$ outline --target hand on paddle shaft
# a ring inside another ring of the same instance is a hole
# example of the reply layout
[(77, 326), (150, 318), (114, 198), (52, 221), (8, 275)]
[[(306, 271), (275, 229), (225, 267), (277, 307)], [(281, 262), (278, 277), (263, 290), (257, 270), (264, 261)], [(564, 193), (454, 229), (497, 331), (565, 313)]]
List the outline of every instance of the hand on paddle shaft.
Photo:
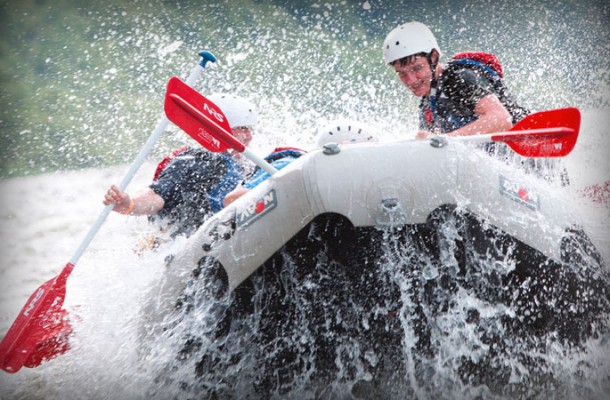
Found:
[(112, 205), (112, 210), (124, 215), (153, 215), (159, 212), (165, 205), (163, 198), (156, 193), (151, 188), (146, 188), (139, 191), (133, 196), (121, 191), (119, 187), (112, 184), (104, 196), (103, 205)]
[[(38, 366), (43, 360), (52, 358), (68, 350), (67, 337), (71, 331), (66, 312), (62, 307), (66, 291), (66, 282), (77, 262), (86, 249), (112, 209), (113, 203), (105, 207), (69, 262), (65, 266), (58, 276), (49, 280), (42, 285), (32, 294), (8, 331), (0, 344), (0, 369), (10, 373), (16, 372), (24, 366), (29, 367)], [(131, 166), (123, 180), (117, 189), (122, 193), (169, 124), (168, 118), (164, 115), (160, 120), (144, 146)], [(208, 52), (200, 52), (202, 59), (189, 75), (187, 82), (192, 85), (197, 80), (207, 63), (216, 61), (215, 56)]]
[(574, 148), (579, 134), (581, 117), (578, 108), (564, 108), (538, 112), (528, 115), (516, 124), (508, 131), (488, 134), (454, 137), (449, 139), (465, 142), (478, 143), (500, 142), (505, 143), (514, 151), (520, 155), (527, 157), (562, 157), (568, 155)]
[(109, 205), (113, 205), (113, 211), (117, 212), (121, 214), (128, 214), (132, 212), (134, 208), (134, 200), (130, 196), (130, 195), (122, 191), (115, 185), (111, 185), (104, 197), (103, 204), (107, 206)]

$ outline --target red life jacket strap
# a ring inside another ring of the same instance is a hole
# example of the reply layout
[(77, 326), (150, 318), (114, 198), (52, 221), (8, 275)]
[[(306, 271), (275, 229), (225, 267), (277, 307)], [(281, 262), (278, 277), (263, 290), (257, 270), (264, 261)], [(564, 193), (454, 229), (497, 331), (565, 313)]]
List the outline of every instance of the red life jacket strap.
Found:
[(179, 154), (188, 149), (188, 146), (184, 146), (174, 150), (160, 161), (157, 167), (153, 176), (153, 182), (156, 181), (161, 173), (174, 158)]
[(276, 153), (278, 152), (290, 150), (299, 152), (304, 153), (306, 153), (307, 152), (303, 150), (295, 147), (278, 147), (274, 149), (272, 153)]

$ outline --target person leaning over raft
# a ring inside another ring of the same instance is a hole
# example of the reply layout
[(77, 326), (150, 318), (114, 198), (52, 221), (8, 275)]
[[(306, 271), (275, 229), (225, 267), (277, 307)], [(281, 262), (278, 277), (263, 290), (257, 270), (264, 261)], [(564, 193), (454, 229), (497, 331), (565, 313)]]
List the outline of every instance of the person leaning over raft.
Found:
[(509, 130), (514, 124), (529, 114), (528, 110), (518, 105), (502, 80), (503, 74), (500, 64), (494, 55), (482, 53), (462, 53), (444, 67), (440, 63), (441, 50), (434, 35), (426, 25), (418, 22), (410, 22), (397, 27), (388, 34), (383, 45), (383, 61), (394, 69), (401, 82), (416, 96), (422, 99), (419, 108), (420, 131), (416, 134), (418, 139), (424, 139), (436, 134), (442, 133), (452, 136), (461, 136), (497, 132)]
[[(172, 237), (181, 234), (190, 235), (204, 222), (207, 216), (222, 209), (224, 197), (244, 179), (244, 173), (241, 164), (241, 154), (232, 150), (222, 153), (212, 153), (203, 148), (184, 147), (158, 165), (153, 182), (146, 188), (133, 195), (120, 191), (116, 185), (111, 185), (102, 201), (106, 205), (114, 204), (113, 211), (127, 215), (147, 215), (164, 229), (169, 228)], [(247, 146), (252, 138), (252, 132), (257, 122), (257, 114), (253, 105), (244, 98), (227, 94), (214, 94), (209, 98), (222, 109), (226, 116), (234, 136)]]
[[(416, 139), (425, 139), (438, 134), (445, 134), (449, 136), (461, 136), (499, 132), (510, 130), (512, 126), (530, 113), (528, 109), (519, 105), (503, 81), (504, 76), (501, 64), (495, 55), (479, 52), (464, 52), (455, 54), (445, 66), (440, 64), (441, 50), (434, 35), (427, 26), (419, 22), (409, 22), (392, 30), (385, 39), (382, 50), (384, 62), (393, 68), (401, 82), (417, 97), (421, 98), (419, 109), (419, 130), (416, 135)], [(485, 149), (491, 154), (551, 181), (557, 181), (566, 186), (569, 182), (565, 168), (560, 167), (560, 160), (523, 158), (508, 150), (506, 145), (486, 144)]]

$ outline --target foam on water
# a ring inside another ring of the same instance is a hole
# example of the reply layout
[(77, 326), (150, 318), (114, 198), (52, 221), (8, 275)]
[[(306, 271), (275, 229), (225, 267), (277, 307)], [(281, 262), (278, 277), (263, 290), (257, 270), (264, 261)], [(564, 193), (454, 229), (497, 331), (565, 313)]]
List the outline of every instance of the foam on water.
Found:
[[(136, 4), (134, 10), (89, 13), (92, 28), (90, 48), (74, 66), (68, 45), (44, 61), (46, 66), (57, 70), (53, 81), (35, 80), (31, 96), (44, 98), (46, 85), (74, 87), (71, 97), (58, 102), (39, 126), (27, 120), (20, 135), (31, 140), (10, 150), (35, 164), (40, 156), (52, 164), (60, 152), (71, 158), (100, 158), (99, 147), (115, 143), (114, 159), (127, 160), (158, 115), (165, 83), (169, 75), (183, 75), (192, 67), (194, 54), (205, 46), (220, 56), (219, 64), (207, 70), (197, 88), (203, 92), (234, 92), (253, 99), (261, 111), (261, 128), (252, 145), (259, 155), (280, 144), (312, 148), (315, 131), (336, 117), (356, 118), (377, 127), (381, 142), (414, 137), (416, 103), (380, 61), (381, 34), (419, 15), (435, 26), (448, 54), (466, 49), (497, 51), (518, 96), (539, 109), (582, 104), (608, 104), (607, 31), (602, 12), (595, 13), (568, 1), (556, 8), (540, 3), (501, 3), (488, 21), (480, 18), (485, 1), (444, 8), (415, 3), (410, 15), (400, 2), (328, 2), (296, 7), (269, 6), (265, 13), (244, 16), (244, 26), (227, 26), (227, 15), (248, 14), (240, 1), (206, 5), (196, 2), (175, 6), (179, 20), (165, 21), (161, 9), (173, 2), (151, 1)], [(469, 321), (475, 318), (488, 324), (486, 332), (500, 337), (504, 332), (495, 319), (514, 316), (511, 308), (482, 300), (464, 287), (454, 288), (450, 305), (441, 291), (434, 292), (436, 301), (450, 306), (428, 331), (436, 356), (427, 358), (409, 345), (420, 340), (419, 323), (412, 316), (426, 314), (415, 297), (424, 282), (455, 275), (454, 244), (460, 235), (449, 228), (442, 266), (431, 262), (408, 241), (386, 241), (376, 279), (395, 289), (374, 309), (367, 309), (355, 298), (353, 311), (343, 314), (325, 285), (333, 270), (321, 268), (318, 275), (299, 281), (297, 270), (288, 268), (281, 282), (287, 288), (320, 296), (318, 305), (285, 295), (284, 299), (294, 313), (292, 323), (281, 327), (283, 335), (257, 349), (249, 340), (261, 340), (257, 329), (271, 323), (263, 318), (270, 311), (259, 307), (244, 325), (232, 327), (232, 334), (216, 342), (203, 334), (191, 342), (198, 359), (176, 360), (192, 332), (206, 333), (220, 309), (207, 302), (206, 291), (195, 286), (188, 289), (201, 307), (187, 316), (169, 316), (166, 333), (152, 338), (141, 335), (142, 307), (154, 300), (151, 290), (165, 271), (164, 258), (185, 244), (180, 240), (155, 252), (137, 255), (132, 248), (150, 230), (145, 218), (128, 218), (112, 214), (76, 267), (68, 283), (66, 305), (74, 319), (74, 335), (70, 352), (35, 369), (24, 369), (13, 375), (0, 372), (0, 399), (138, 399), (179, 397), (191, 390), (214, 393), (248, 393), (252, 379), (277, 398), (335, 398), (345, 393), (365, 398), (372, 391), (382, 398), (429, 397), (475, 398), (512, 397), (472, 380), (464, 384), (457, 372), (462, 355), (478, 363), (490, 349)], [(62, 269), (101, 210), (101, 198), (109, 184), (119, 182), (127, 166), (10, 178), (0, 181), (0, 336), (6, 332), (31, 292)], [(606, 337), (588, 339), (577, 352), (549, 341), (499, 359), (516, 391), (529, 375), (523, 357), (538, 361), (537, 372), (553, 374), (553, 382), (563, 381), (555, 393), (560, 398), (607, 398), (610, 391), (610, 345)], [(610, 255), (610, 208), (598, 206), (579, 196), (583, 188), (610, 180), (608, 142), (610, 109), (584, 109), (582, 129), (576, 150), (564, 160), (572, 185), (564, 194), (573, 200), (591, 237), (609, 265)], [(385, 370), (392, 384), (370, 388), (371, 369), (384, 367), (380, 350), (348, 337), (331, 351), (327, 360), (334, 373), (329, 378), (318, 364), (312, 314), (323, 326), (336, 326), (356, 332), (386, 329), (379, 316), (394, 315), (386, 324), (401, 334), (380, 341), (392, 349), (402, 370)], [(55, 119), (72, 119), (71, 132), (61, 132), (61, 146), (41, 154), (50, 145), (48, 125)], [(185, 142), (186, 136), (173, 127), (157, 149), (158, 155)], [(131, 185), (130, 191), (149, 182), (155, 165), (147, 164)], [(195, 365), (205, 354), (208, 368), (216, 363), (226, 368), (193, 376)], [(484, 265), (499, 276), (515, 268), (509, 261)], [(361, 12), (370, 35), (356, 30), (351, 17)], [(261, 303), (275, 297), (264, 281), (258, 281)], [(421, 268), (421, 281), (415, 280), (400, 269), (415, 264)], [(261, 362), (278, 373), (256, 375)], [(269, 19), (280, 21), (292, 29), (275, 30)], [(16, 67), (14, 81), (30, 82)], [(520, 395), (544, 398), (544, 389)], [(357, 55), (342, 44), (356, 41)], [(284, 354), (295, 357), (288, 359), (291, 369), (280, 364)], [(323, 383), (323, 388), (313, 394), (310, 383)], [(15, 27), (34, 9), (12, 21)], [(318, 262), (325, 268), (328, 261), (322, 253)]]
[[(1, 391), (12, 398), (51, 399), (90, 398), (94, 399), (166, 397), (182, 393), (179, 382), (193, 382), (192, 370), (172, 361), (182, 350), (190, 330), (201, 332), (213, 321), (214, 309), (202, 307), (194, 312), (194, 317), (169, 336), (143, 343), (141, 333), (141, 307), (151, 301), (150, 289), (163, 273), (165, 256), (180, 249), (184, 242), (178, 241), (160, 250), (136, 255), (133, 246), (150, 229), (145, 218), (127, 218), (113, 213), (74, 271), (68, 285), (66, 306), (75, 317), (72, 349), (66, 354), (35, 369), (25, 369), (14, 375), (0, 374)], [(28, 297), (38, 285), (59, 272), (102, 207), (101, 198), (108, 184), (119, 180), (125, 168), (117, 167), (16, 178), (0, 182), (4, 203), (0, 233), (2, 250), (1, 310), (0, 331), (5, 332)], [(333, 362), (339, 371), (324, 393), (312, 394), (307, 386), (319, 372), (309, 359), (316, 340), (305, 328), (311, 304), (294, 304), (303, 319), (294, 332), (294, 343), (275, 343), (275, 350), (267, 355), (251, 350), (249, 340), (256, 337), (257, 327), (266, 323), (255, 315), (247, 326), (235, 329), (234, 334), (219, 343), (210, 340), (197, 344), (228, 363), (235, 353), (223, 353), (228, 348), (249, 355), (225, 371), (234, 391), (247, 387), (257, 357), (269, 357), (270, 364), (285, 347), (302, 347), (301, 378), (293, 382), (288, 397), (297, 398), (333, 396), (348, 390), (357, 394), (372, 389), (354, 384), (370, 380), (367, 368), (379, 362), (381, 355), (357, 342), (345, 342), (336, 348), (336, 357)], [(454, 293), (452, 312), (438, 320), (431, 341), (438, 341), (439, 363), (420, 368), (426, 361), (403, 345), (402, 358), (412, 364), (393, 391), (382, 392), (391, 399), (408, 392), (424, 398), (432, 394), (450, 393), (468, 398), (476, 395), (493, 396), (493, 389), (478, 385), (463, 385), (455, 375), (456, 362), (464, 355), (475, 360), (489, 349), (465, 321), (470, 317), (465, 310), (477, 309), (481, 319), (488, 318), (491, 324), (497, 315), (510, 315), (512, 310), (480, 300), (461, 288)], [(610, 352), (606, 337), (586, 341), (582, 350), (573, 352), (549, 342), (542, 353), (524, 353), (549, 367), (554, 376), (566, 383), (557, 395), (563, 398), (581, 392), (602, 399), (608, 388), (610, 373)], [(606, 135), (603, 111), (584, 112), (582, 139), (574, 152), (566, 161), (574, 186), (565, 196), (575, 195), (577, 189), (610, 176), (602, 145)], [(412, 263), (418, 253), (404, 245), (386, 248), (381, 279), (390, 280), (397, 287), (402, 306), (398, 311), (403, 331), (400, 343), (417, 342), (412, 316), (418, 305), (410, 295), (415, 281), (398, 273), (398, 266)], [(575, 202), (582, 210), (597, 239), (607, 254), (609, 209), (580, 200)], [(450, 271), (452, 249), (448, 246), (443, 268), (424, 262), (421, 276), (431, 280)], [(508, 357), (503, 360), (511, 372), (509, 382), (522, 382), (528, 371), (521, 361)], [(360, 320), (359, 326), (366, 330), (375, 320), (373, 316), (397, 311), (388, 304)], [(154, 165), (145, 166), (132, 185), (134, 189), (149, 181)], [(211, 375), (208, 382), (222, 393), (222, 376)], [(497, 262), (487, 267), (503, 273), (515, 267)], [(305, 281), (304, 289), (322, 291), (319, 280)], [(420, 383), (427, 377), (438, 384), (436, 393)], [(325, 306), (333, 316), (338, 312), (331, 296)], [(288, 270), (285, 285), (298, 291), (296, 284)], [(204, 296), (198, 303), (205, 305), (205, 290), (194, 288), (195, 293)], [(502, 336), (499, 326), (489, 331)], [(158, 381), (159, 377), (171, 377), (168, 382)], [(142, 345), (149, 346), (147, 353), (142, 353)], [(354, 360), (367, 360), (360, 365)]]

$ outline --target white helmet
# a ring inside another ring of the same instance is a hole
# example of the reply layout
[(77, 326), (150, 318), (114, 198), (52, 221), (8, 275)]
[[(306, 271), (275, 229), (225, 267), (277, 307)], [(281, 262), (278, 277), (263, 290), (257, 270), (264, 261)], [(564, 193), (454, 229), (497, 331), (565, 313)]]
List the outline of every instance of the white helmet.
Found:
[(383, 60), (387, 65), (402, 58), (420, 53), (429, 53), (434, 49), (441, 53), (440, 49), (434, 35), (425, 24), (418, 22), (410, 22), (399, 26), (390, 32), (384, 41), (383, 48)]
[(244, 98), (230, 94), (222, 94), (216, 93), (209, 96), (208, 98), (221, 109), (227, 118), (230, 127), (233, 129), (241, 127), (252, 127), (257, 124), (258, 116), (254, 106), (252, 103)]
[(317, 143), (320, 148), (327, 144), (332, 142), (340, 144), (344, 144), (364, 142), (376, 142), (377, 140), (372, 134), (372, 130), (363, 124), (355, 121), (344, 119), (340, 119), (332, 122), (319, 132)]

